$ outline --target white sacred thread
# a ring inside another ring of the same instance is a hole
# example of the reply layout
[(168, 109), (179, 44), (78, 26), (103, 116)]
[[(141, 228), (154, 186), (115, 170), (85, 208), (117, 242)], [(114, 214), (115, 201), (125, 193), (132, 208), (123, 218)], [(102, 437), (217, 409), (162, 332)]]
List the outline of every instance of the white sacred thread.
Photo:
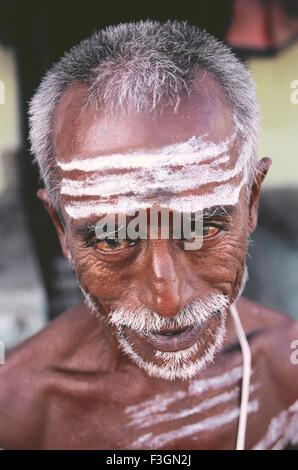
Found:
[(243, 370), (242, 387), (241, 400), (239, 422), (237, 435), (236, 450), (245, 450), (245, 437), (246, 433), (247, 417), (249, 397), (250, 378), (251, 372), (251, 354), (249, 345), (238, 314), (235, 302), (231, 306), (231, 313), (233, 320), (236, 333), (239, 340), (240, 345), (242, 353), (243, 361)]
[[(211, 431), (231, 422), (238, 418), (239, 414), (239, 408), (237, 407), (227, 412), (216, 415), (205, 419), (197, 423), (183, 426), (168, 432), (154, 435), (150, 432), (142, 436), (132, 443), (131, 447), (135, 449), (160, 449), (169, 443), (171, 443), (176, 440), (202, 432)], [(259, 411), (259, 404), (257, 398), (248, 404), (247, 413), (253, 413)]]

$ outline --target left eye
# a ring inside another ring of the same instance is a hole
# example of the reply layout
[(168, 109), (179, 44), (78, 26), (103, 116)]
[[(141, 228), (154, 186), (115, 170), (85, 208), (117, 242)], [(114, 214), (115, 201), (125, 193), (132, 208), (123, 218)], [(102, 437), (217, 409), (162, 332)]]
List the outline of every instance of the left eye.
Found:
[(200, 231), (198, 236), (198, 233), (195, 229), (191, 231), (187, 240), (190, 243), (198, 238), (201, 238), (202, 235), (203, 240), (210, 238), (218, 234), (221, 230), (225, 230), (225, 228), (223, 227), (218, 226), (209, 224), (211, 225), (204, 224), (202, 230), (202, 232)]
[(220, 230), (220, 228), (212, 225), (204, 225), (203, 228), (203, 237), (205, 238), (209, 238), (217, 234)]
[(100, 241), (96, 241), (98, 242), (94, 243), (99, 250), (107, 252), (122, 250), (133, 244), (129, 240), (123, 239), (116, 239), (118, 238), (113, 239), (105, 238), (107, 239)]

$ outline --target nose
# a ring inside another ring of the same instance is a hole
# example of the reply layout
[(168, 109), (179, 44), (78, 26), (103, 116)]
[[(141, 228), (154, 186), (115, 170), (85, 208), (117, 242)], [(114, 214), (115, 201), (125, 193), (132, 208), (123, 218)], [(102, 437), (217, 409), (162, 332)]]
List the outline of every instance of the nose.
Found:
[(187, 266), (183, 258), (183, 254), (178, 253), (170, 245), (169, 240), (150, 240), (148, 249), (144, 260), (145, 266), (146, 277), (139, 294), (139, 299), (142, 304), (148, 306), (160, 316), (170, 318), (174, 317), (178, 314), (182, 307), (195, 298), (196, 294), (194, 283), (194, 276), (190, 266)]

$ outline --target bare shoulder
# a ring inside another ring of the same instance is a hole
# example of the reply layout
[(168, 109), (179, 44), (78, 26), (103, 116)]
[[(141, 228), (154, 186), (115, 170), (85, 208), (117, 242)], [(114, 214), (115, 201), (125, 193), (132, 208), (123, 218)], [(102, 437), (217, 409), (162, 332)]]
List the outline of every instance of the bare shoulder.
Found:
[(272, 309), (266, 306), (253, 301), (247, 299), (241, 296), (237, 303), (238, 312), (241, 317), (241, 321), (249, 325), (253, 325), (263, 327), (269, 327), (269, 328), (283, 324), (294, 325), (297, 323), (293, 318), (286, 314), (277, 310)]
[[(294, 370), (297, 376), (298, 368), (297, 364), (295, 368), (292, 360), (294, 348), (298, 349), (298, 322), (286, 314), (249, 300), (242, 297), (237, 302), (237, 308), (240, 319), (248, 340), (251, 346), (257, 353), (259, 358), (266, 358), (271, 367), (276, 367), (281, 368), (293, 378)], [(231, 335), (233, 340), (238, 342), (234, 329), (230, 324), (230, 331), (233, 331)]]
[(275, 341), (282, 342), (298, 339), (298, 322), (289, 316), (281, 312), (249, 300), (242, 297), (238, 302), (237, 305), (239, 315), (244, 328), (247, 334), (258, 333), (262, 333), (268, 337)]
[(84, 317), (81, 313), (82, 305), (78, 305), (66, 312), (50, 323), (42, 330), (24, 342), (8, 353), (5, 359), (5, 364), (0, 365), (0, 448), (8, 449), (13, 448), (37, 448), (42, 437), (42, 433), (46, 420), (49, 383), (53, 382), (58, 383), (59, 381), (51, 379), (58, 369), (70, 367), (80, 367), (80, 340), (87, 336), (86, 326), (84, 321)]
[(248, 337), (251, 336), (259, 337), (263, 345), (264, 352), (267, 352), (278, 364), (284, 361), (292, 363), (289, 359), (297, 341), (298, 343), (298, 322), (289, 316), (283, 313), (254, 302), (241, 298), (237, 305), (240, 318)]

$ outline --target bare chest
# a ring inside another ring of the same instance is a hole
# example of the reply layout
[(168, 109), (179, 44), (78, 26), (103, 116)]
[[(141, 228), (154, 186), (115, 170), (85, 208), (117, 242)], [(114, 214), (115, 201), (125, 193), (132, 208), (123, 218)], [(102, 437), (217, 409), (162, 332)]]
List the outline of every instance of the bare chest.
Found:
[[(127, 399), (119, 401), (113, 397), (106, 396), (104, 402), (91, 399), (80, 406), (72, 400), (70, 404), (60, 402), (62, 414), (49, 413), (53, 416), (47, 423), (43, 448), (115, 449), (235, 449), (240, 406), (242, 367), (237, 364), (227, 369), (205, 378), (196, 379), (181, 387), (147, 394), (145, 399), (132, 402), (129, 391), (123, 389), (123, 395), (127, 394)], [(251, 380), (248, 413), (248, 446), (253, 447), (261, 411), (262, 391), (258, 376), (253, 370)]]

